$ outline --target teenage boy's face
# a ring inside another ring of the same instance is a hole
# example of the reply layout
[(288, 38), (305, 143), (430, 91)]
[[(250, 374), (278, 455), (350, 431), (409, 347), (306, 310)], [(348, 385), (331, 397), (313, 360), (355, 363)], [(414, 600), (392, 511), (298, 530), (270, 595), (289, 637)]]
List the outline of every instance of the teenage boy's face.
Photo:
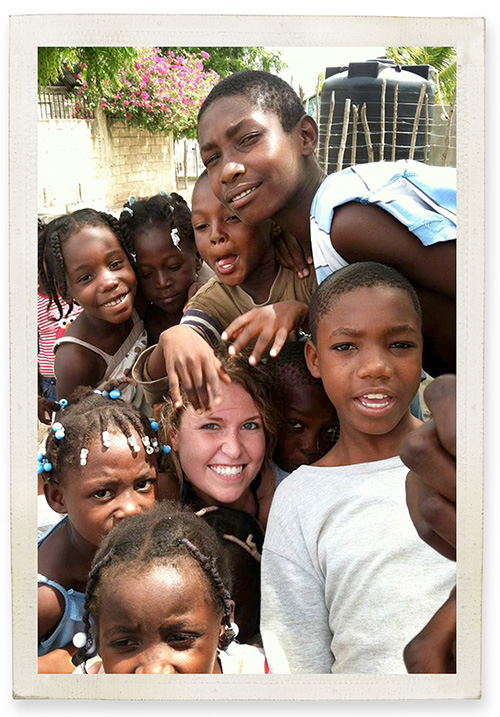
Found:
[(234, 286), (242, 284), (261, 264), (266, 253), (272, 249), (268, 226), (249, 227), (241, 222), (238, 217), (222, 204), (213, 193), (208, 178), (204, 178), (197, 185), (193, 194), (192, 221), (197, 249), (204, 260), (225, 285)]
[(360, 288), (340, 296), (318, 323), (316, 347), (311, 341), (307, 345), (305, 355), (312, 374), (321, 378), (327, 394), (337, 410), (341, 433), (348, 427), (351, 432), (378, 435), (388, 434), (400, 423), (419, 387), (421, 370), (422, 338), (419, 319), (408, 294), (400, 288), (380, 287)]
[(309, 152), (309, 145), (305, 150), (300, 121), (288, 135), (283, 129), (279, 118), (274, 112), (263, 112), (242, 97), (238, 96), (218, 99), (206, 110), (198, 125), (198, 136), (202, 159), (208, 171), (213, 192), (224, 204), (246, 224), (254, 225), (275, 215), (293, 201), (301, 186), (302, 174), (302, 155)]

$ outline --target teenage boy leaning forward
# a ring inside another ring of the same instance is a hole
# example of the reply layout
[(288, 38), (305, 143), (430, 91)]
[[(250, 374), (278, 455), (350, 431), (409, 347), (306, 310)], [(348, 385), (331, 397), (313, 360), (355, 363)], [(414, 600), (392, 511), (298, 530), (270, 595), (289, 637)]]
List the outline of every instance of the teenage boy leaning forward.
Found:
[(402, 652), (409, 641), (420, 631), (448, 596), (455, 582), (455, 565), (419, 539), (409, 515), (405, 497), (406, 468), (398, 457), (401, 442), (421, 422), (410, 414), (409, 406), (420, 382), (422, 348), (421, 311), (417, 295), (409, 282), (393, 268), (365, 261), (347, 266), (326, 279), (315, 294), (310, 311), (311, 340), (306, 344), (306, 358), (310, 372), (321, 379), (326, 392), (337, 411), (340, 425), (340, 438), (330, 451), (312, 466), (301, 466), (279, 486), (272, 503), (263, 551), (261, 635), (272, 672), (323, 673), (406, 673)]
[[(325, 177), (314, 155), (318, 139), (318, 129), (312, 117), (306, 114), (295, 92), (286, 82), (266, 72), (248, 71), (234, 74), (216, 84), (202, 106), (198, 118), (198, 136), (202, 158), (207, 170), (213, 192), (242, 222), (252, 226), (270, 218), (296, 239), (307, 256), (312, 252), (318, 284), (328, 275), (347, 264), (362, 261), (374, 261), (393, 266), (411, 281), (419, 297), (423, 313), (423, 333), (425, 338), (424, 369), (432, 376), (455, 371), (456, 174), (453, 168), (431, 167), (414, 161), (376, 162), (349, 168)], [(234, 334), (234, 345), (237, 352), (248, 340), (251, 326), (243, 338)], [(218, 381), (210, 379), (211, 388), (217, 393)]]

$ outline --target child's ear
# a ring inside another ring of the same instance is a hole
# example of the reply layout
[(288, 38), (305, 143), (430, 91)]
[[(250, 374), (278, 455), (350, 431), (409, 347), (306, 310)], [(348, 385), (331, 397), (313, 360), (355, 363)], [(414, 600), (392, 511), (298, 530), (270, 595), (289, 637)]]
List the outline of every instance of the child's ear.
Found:
[[(218, 646), (221, 650), (225, 649), (225, 639), (227, 624), (226, 619), (226, 615), (224, 614), (221, 619)], [(230, 622), (234, 624), (235, 618), (235, 604), (233, 600), (230, 600), (231, 611), (230, 614)]]
[(304, 350), (304, 354), (307, 365), (310, 372), (313, 377), (317, 378), (321, 378), (318, 363), (318, 356), (315, 344), (310, 339), (306, 344)]
[(308, 115), (304, 115), (299, 124), (302, 147), (302, 156), (309, 156), (313, 154), (317, 146), (318, 140), (318, 128), (314, 119)]
[(44, 483), (43, 487), (46, 500), (49, 505), (55, 512), (62, 513), (67, 513), (67, 509), (65, 504), (64, 495), (60, 485), (57, 482), (49, 481)]

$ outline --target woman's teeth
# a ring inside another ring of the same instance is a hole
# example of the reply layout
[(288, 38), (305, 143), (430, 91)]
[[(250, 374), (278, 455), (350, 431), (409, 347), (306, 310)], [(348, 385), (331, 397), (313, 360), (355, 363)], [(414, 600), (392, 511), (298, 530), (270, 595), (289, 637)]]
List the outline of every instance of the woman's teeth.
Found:
[(215, 472), (220, 475), (227, 476), (235, 476), (242, 472), (243, 468), (243, 465), (237, 466), (227, 466), (211, 465), (210, 468)]

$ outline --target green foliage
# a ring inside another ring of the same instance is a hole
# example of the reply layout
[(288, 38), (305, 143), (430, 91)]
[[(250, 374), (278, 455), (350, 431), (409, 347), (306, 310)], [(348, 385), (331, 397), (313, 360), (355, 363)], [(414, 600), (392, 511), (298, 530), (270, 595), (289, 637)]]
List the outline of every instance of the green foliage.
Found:
[(417, 65), (428, 64), (435, 68), (437, 72), (438, 85), (436, 101), (438, 101), (440, 91), (444, 104), (450, 104), (456, 87), (456, 51), (454, 47), (449, 47), (429, 46), (431, 47), (386, 47), (386, 56), (401, 65)]
[(108, 86), (118, 86), (120, 70), (127, 65), (133, 66), (133, 62), (138, 58), (137, 49), (132, 47), (38, 47), (38, 85), (40, 89), (47, 86), (57, 84), (61, 79), (64, 70), (68, 70), (74, 73), (77, 79), (83, 83), (93, 83), (97, 92), (103, 93), (105, 80)]
[(204, 63), (206, 69), (215, 71), (222, 79), (232, 73), (247, 70), (262, 70), (277, 73), (285, 66), (279, 52), (274, 52), (261, 47), (174, 47), (172, 48), (160, 48), (165, 55), (169, 50), (180, 56), (187, 56), (193, 53), (198, 56), (203, 53), (208, 55)]

